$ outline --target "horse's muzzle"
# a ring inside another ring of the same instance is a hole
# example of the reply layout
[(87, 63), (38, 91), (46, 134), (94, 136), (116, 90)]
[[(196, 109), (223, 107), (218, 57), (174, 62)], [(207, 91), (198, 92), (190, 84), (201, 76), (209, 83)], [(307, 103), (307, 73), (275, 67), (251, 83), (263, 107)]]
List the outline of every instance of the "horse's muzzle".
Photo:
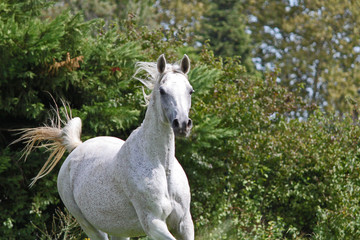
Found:
[(181, 121), (179, 119), (175, 118), (172, 123), (172, 127), (175, 134), (175, 136), (180, 137), (188, 137), (190, 133), (192, 126), (192, 120), (189, 118), (185, 119)]

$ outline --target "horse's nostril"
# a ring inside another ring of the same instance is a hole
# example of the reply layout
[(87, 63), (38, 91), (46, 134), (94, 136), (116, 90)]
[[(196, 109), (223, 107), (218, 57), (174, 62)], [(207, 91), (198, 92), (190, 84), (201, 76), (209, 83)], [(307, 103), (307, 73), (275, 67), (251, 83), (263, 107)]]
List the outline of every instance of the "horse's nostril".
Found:
[(179, 123), (178, 119), (174, 119), (173, 122), (173, 127), (175, 128), (179, 128)]
[(191, 127), (192, 125), (192, 121), (193, 120), (189, 119), (187, 125), (187, 127)]

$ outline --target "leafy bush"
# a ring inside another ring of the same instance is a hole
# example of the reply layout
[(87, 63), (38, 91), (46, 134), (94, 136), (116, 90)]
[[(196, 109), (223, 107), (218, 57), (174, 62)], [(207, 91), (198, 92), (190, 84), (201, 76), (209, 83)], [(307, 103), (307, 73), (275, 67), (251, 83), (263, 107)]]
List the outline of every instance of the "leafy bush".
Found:
[(134, 83), (130, 82), (135, 62), (143, 58), (139, 44), (129, 39), (114, 26), (105, 32), (100, 20), (84, 22), (80, 14), (72, 15), (67, 11), (52, 19), (44, 19), (40, 14), (47, 1), (28, 1), (18, 2), (6, 1), (0, 5), (0, 51), (2, 58), (0, 65), (0, 92), (1, 96), (0, 109), (2, 127), (0, 136), (1, 150), (0, 168), (1, 174), (0, 200), (1, 222), (0, 235), (10, 239), (37, 238), (38, 230), (33, 226), (51, 225), (52, 216), (56, 207), (61, 205), (56, 189), (56, 173), (29, 190), (28, 186), (30, 179), (41, 167), (45, 154), (43, 150), (30, 155), (26, 164), (19, 161), (21, 144), (6, 147), (15, 137), (5, 129), (12, 129), (42, 124), (48, 116), (52, 101), (50, 93), (57, 98), (66, 98), (74, 109), (73, 114), (80, 116), (84, 119), (84, 137), (110, 133), (125, 136), (138, 124), (141, 111), (140, 101), (133, 99), (141, 99), (142, 94), (140, 89), (134, 87)]
[(357, 215), (355, 210), (358, 202), (359, 175), (358, 146), (359, 127), (349, 116), (341, 119), (325, 115), (317, 111), (305, 121), (289, 118), (294, 109), (302, 108), (307, 111), (313, 111), (313, 106), (307, 107), (293, 94), (276, 84), (276, 72), (263, 77), (248, 76), (242, 66), (232, 59), (223, 60), (215, 58), (205, 50), (201, 58), (209, 65), (209, 69), (218, 68), (217, 74), (212, 73), (207, 76), (204, 70), (201, 80), (211, 82), (210, 75), (214, 84), (193, 106), (193, 116), (195, 127), (189, 142), (178, 145), (177, 150), (191, 180), (195, 221), (198, 228), (206, 231), (204, 239), (263, 239), (296, 238), (312, 236), (325, 239), (359, 238)]

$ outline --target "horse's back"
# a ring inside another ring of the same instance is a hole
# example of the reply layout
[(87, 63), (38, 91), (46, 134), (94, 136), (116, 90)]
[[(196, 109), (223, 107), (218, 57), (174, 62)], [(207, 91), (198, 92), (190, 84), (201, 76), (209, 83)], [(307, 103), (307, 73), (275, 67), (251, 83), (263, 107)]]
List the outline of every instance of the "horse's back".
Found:
[(113, 159), (124, 143), (124, 141), (118, 138), (114, 137), (96, 137), (88, 140), (83, 143), (73, 150), (66, 160), (71, 159), (72, 165), (83, 164), (88, 164), (91, 162), (96, 162), (100, 163), (105, 164), (113, 160)]

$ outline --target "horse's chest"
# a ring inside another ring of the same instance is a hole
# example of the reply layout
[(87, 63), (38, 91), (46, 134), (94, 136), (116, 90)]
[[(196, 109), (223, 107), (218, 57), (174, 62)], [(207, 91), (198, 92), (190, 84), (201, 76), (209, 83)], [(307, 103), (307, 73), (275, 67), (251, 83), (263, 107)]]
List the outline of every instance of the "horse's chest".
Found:
[(130, 197), (134, 197), (136, 194), (140, 197), (150, 197), (155, 199), (159, 196), (167, 195), (167, 189), (168, 182), (165, 171), (160, 168), (153, 168), (150, 167), (146, 168), (142, 168), (134, 169), (130, 170), (128, 175), (123, 182), (126, 189)]

